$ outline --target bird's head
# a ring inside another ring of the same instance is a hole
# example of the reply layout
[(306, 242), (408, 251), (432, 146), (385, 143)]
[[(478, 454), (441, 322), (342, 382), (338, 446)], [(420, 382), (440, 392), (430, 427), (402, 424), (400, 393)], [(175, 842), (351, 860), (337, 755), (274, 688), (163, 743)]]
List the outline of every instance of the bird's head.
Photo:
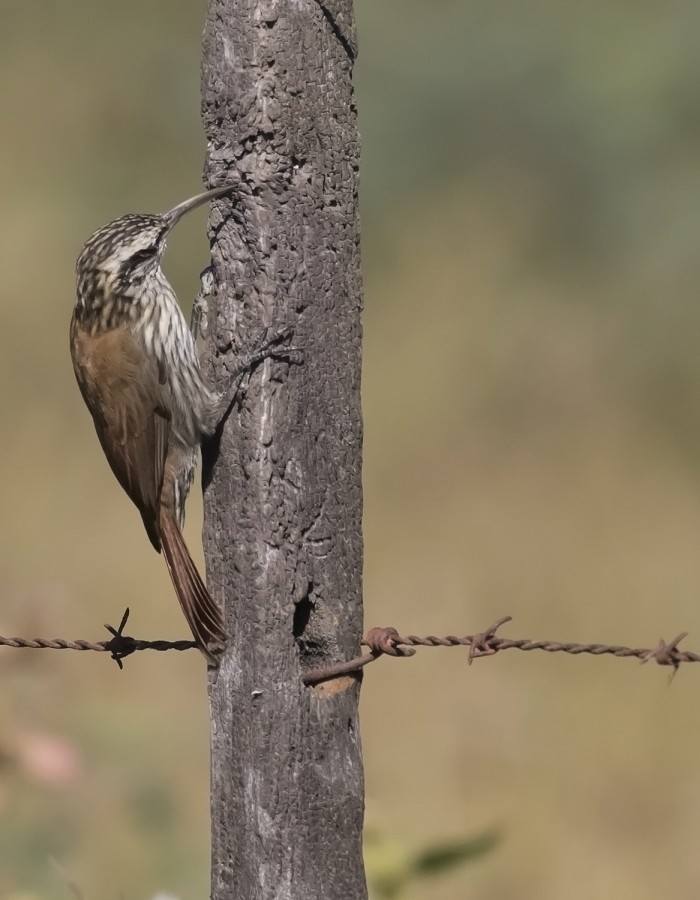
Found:
[(228, 184), (197, 195), (179, 204), (163, 214), (127, 214), (99, 228), (85, 243), (76, 264), (78, 304), (88, 306), (95, 302), (99, 303), (110, 297), (116, 296), (126, 299), (136, 296), (147, 279), (158, 274), (168, 233), (184, 215), (208, 201), (232, 190), (234, 186)]

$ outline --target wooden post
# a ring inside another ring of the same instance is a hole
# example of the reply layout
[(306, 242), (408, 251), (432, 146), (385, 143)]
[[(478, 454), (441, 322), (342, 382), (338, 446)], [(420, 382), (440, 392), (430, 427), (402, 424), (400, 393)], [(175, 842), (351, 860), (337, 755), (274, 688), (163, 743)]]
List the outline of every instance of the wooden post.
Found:
[(205, 32), (202, 74), (203, 116), (208, 145), (206, 175), (211, 185), (240, 179), (233, 216), (222, 218), (231, 201), (218, 203), (211, 218), (214, 289), (209, 301), (207, 355), (212, 375), (222, 387), (226, 382), (226, 363), (254, 343), (264, 326), (274, 333), (289, 325), (293, 330), (292, 344), (303, 352), (300, 364), (268, 359), (255, 369), (244, 397), (225, 424), (220, 440), (205, 448), (205, 550), (210, 591), (224, 606), (231, 640), (218, 671), (209, 673), (212, 723), (212, 900), (352, 900), (367, 897), (361, 851), (364, 785), (357, 713), (360, 680), (351, 676), (311, 688), (301, 684), (302, 670), (357, 655), (361, 631), (362, 535), (360, 367), (362, 303), (357, 198), (359, 148), (351, 78), (356, 44), (351, 0), (210, 0)]

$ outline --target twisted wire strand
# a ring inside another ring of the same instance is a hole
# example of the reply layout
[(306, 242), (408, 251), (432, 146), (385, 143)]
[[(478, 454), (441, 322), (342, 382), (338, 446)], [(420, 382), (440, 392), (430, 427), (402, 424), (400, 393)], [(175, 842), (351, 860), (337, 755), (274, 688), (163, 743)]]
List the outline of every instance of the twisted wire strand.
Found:
[[(0, 646), (24, 649), (47, 649), (104, 652), (114, 653), (115, 648), (114, 639), (107, 641), (92, 642), (80, 639), (72, 640), (57, 638), (53, 639), (10, 637), (0, 636)], [(138, 640), (124, 635), (122, 639), (128, 653), (145, 650), (153, 650), (160, 651), (175, 650), (182, 651), (196, 647), (195, 642), (184, 640), (175, 641), (159, 640)]]
[[(369, 651), (352, 659), (302, 671), (302, 683), (313, 685), (334, 678), (357, 673), (367, 665), (383, 656), (402, 658), (413, 656), (418, 648), (453, 647), (468, 648), (468, 663), (504, 650), (537, 651), (575, 655), (610, 656), (636, 659), (643, 664), (653, 660), (659, 665), (672, 667), (671, 678), (682, 664), (700, 662), (700, 654), (679, 648), (680, 642), (687, 637), (687, 632), (681, 632), (670, 643), (662, 639), (652, 648), (635, 648), (619, 645), (505, 638), (497, 634), (497, 630), (512, 619), (508, 616), (500, 619), (484, 631), (462, 636), (419, 636), (411, 634), (403, 636), (393, 627), (377, 627), (369, 629), (361, 643)], [(161, 652), (172, 650), (183, 651), (197, 647), (194, 641), (141, 640), (123, 634), (130, 613), (128, 607), (118, 627), (105, 626), (112, 636), (109, 640), (98, 641), (9, 637), (0, 636), (0, 646), (24, 649), (44, 649), (107, 652), (123, 669), (123, 659), (135, 652), (150, 650)]]
[(369, 652), (352, 660), (337, 664), (320, 667), (304, 672), (302, 678), (305, 684), (316, 684), (328, 679), (358, 671), (381, 656), (407, 657), (414, 655), (417, 647), (469, 647), (468, 659), (470, 665), (475, 659), (493, 655), (504, 650), (538, 651), (576, 655), (586, 654), (596, 656), (610, 655), (619, 658), (634, 658), (643, 664), (654, 660), (658, 665), (672, 666), (671, 679), (682, 663), (700, 663), (700, 654), (679, 649), (680, 642), (688, 635), (684, 631), (667, 643), (663, 638), (652, 648), (635, 648), (619, 645), (608, 645), (597, 643), (560, 642), (551, 640), (511, 639), (498, 636), (496, 631), (513, 618), (509, 616), (500, 619), (484, 631), (462, 637), (451, 635), (442, 637), (409, 635), (403, 636), (393, 627), (371, 628), (361, 643), (369, 648)]

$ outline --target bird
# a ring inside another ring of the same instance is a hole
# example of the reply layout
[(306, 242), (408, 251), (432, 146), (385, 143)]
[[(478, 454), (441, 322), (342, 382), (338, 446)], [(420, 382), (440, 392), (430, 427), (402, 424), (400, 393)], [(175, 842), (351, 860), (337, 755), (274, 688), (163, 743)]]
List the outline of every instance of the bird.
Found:
[(114, 476), (138, 509), (152, 546), (164, 556), (174, 589), (196, 644), (210, 663), (215, 663), (227, 640), (222, 611), (209, 593), (182, 536), (187, 495), (192, 485), (201, 442), (217, 430), (223, 399), (209, 388), (202, 374), (196, 343), (173, 290), (160, 265), (170, 231), (188, 212), (233, 190), (230, 183), (193, 196), (162, 214), (126, 214), (96, 230), (86, 241), (76, 263), (77, 298), (70, 325), (70, 350), (78, 386), (94, 422), (97, 436)]

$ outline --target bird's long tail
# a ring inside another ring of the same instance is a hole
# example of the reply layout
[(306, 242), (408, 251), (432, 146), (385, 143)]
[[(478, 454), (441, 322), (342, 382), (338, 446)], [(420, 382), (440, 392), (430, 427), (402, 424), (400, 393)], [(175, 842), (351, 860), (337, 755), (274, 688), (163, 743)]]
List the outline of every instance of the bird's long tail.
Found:
[(183, 612), (197, 644), (202, 653), (212, 662), (216, 661), (215, 653), (224, 647), (227, 639), (221, 611), (209, 593), (190, 555), (180, 530), (173, 517), (161, 508), (160, 523), (160, 534), (163, 552), (172, 582)]

